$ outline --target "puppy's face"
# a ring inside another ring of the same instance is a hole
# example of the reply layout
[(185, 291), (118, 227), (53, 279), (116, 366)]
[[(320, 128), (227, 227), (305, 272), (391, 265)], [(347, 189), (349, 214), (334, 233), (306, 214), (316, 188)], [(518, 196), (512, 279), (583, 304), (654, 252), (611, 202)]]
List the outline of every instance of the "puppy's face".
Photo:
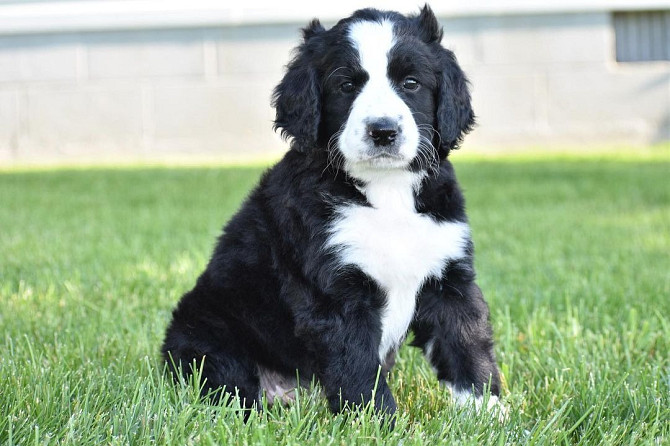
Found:
[(466, 81), (452, 54), (439, 45), (442, 33), (433, 12), (426, 6), (417, 17), (405, 17), (395, 13), (366, 10), (359, 11), (327, 31), (316, 21), (303, 31), (305, 38), (280, 85), (275, 89), (274, 104), (277, 109), (276, 127), (281, 127), (284, 135), (293, 138), (292, 148), (302, 151), (317, 150), (324, 151), (350, 171), (360, 169), (424, 169), (437, 164), (471, 127), (473, 118)]
[[(353, 22), (348, 28), (348, 43), (356, 57), (346, 65), (338, 66), (329, 74), (325, 89), (328, 100), (324, 101), (325, 119), (329, 118), (338, 123), (338, 117), (345, 117), (338, 140), (339, 149), (348, 165), (387, 168), (407, 167), (417, 156), (421, 138), (425, 139), (424, 144), (431, 144), (430, 131), (435, 110), (433, 97), (435, 84), (433, 76), (425, 76), (417, 62), (426, 57), (422, 50), (425, 45), (412, 37), (399, 38), (394, 31), (394, 24), (389, 19), (380, 22), (366, 21)], [(415, 51), (408, 49), (413, 39)], [(420, 132), (419, 124), (423, 126), (424, 131)], [(332, 101), (337, 96), (342, 97)]]

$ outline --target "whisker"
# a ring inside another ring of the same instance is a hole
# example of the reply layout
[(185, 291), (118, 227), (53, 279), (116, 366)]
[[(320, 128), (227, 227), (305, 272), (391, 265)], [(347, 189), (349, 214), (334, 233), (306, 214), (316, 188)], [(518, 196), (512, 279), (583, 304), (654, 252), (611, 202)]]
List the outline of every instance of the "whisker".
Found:
[(436, 176), (439, 171), (439, 153), (432, 143), (431, 139), (426, 135), (420, 134), (419, 153), (419, 160), (423, 168), (428, 172)]
[(343, 132), (346, 123), (345, 123), (330, 137), (326, 146), (327, 156), (328, 161), (321, 175), (331, 167), (334, 171), (335, 176), (336, 178), (344, 159), (343, 155), (338, 147), (339, 139)]
[(433, 137), (437, 136), (438, 140), (438, 146), (442, 145), (441, 144), (441, 136), (440, 134), (435, 127), (429, 124), (420, 124), (416, 126), (422, 130), (427, 130), (431, 132), (432, 136)]
[(439, 151), (432, 142), (436, 135), (437, 136), (438, 142), (438, 148), (441, 143), (441, 137), (439, 133), (435, 128), (435, 127), (429, 124), (418, 124), (417, 126), (420, 131), (420, 138), (426, 152), (425, 155), (428, 161), (426, 165), (426, 169), (433, 171), (436, 176), (439, 172)]
[[(338, 70), (342, 69), (346, 69), (348, 67), (342, 66), (335, 68), (327, 77), (324, 82), (324, 83), (328, 81)], [(345, 77), (347, 76), (343, 76), (341, 77)]]
[(429, 118), (427, 117), (429, 116), (424, 113), (417, 111), (411, 111), (412, 115), (421, 115), (425, 118)]

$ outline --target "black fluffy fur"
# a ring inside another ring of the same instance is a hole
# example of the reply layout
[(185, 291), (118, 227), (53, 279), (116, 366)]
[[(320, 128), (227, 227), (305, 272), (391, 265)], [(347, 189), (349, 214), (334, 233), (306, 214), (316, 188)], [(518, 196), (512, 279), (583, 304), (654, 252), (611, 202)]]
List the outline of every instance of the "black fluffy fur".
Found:
[[(463, 197), (447, 155), (471, 128), (474, 121), (466, 79), (453, 54), (441, 46), (442, 31), (433, 13), (426, 5), (416, 17), (369, 9), (359, 11), (326, 31), (316, 19), (303, 32), (303, 40), (273, 96), (277, 126), (291, 142), (291, 150), (266, 173), (234, 218), (227, 224), (208, 265), (192, 290), (185, 294), (174, 311), (161, 352), (176, 374), (191, 375), (193, 364), (203, 364), (204, 393), (214, 391), (238, 394), (244, 407), (259, 406), (259, 365), (283, 374), (318, 380), (333, 411), (371, 401), (378, 376), (373, 403), (377, 410), (391, 414), (397, 409), (384, 374), (378, 375), (381, 364), (377, 354), (381, 334), (380, 312), (385, 303), (385, 295), (373, 280), (355, 266), (342, 267), (333, 253), (323, 248), (338, 204), (370, 205), (327, 145), (336, 131), (345, 123), (352, 98), (342, 98), (329, 74), (338, 66), (356, 67), (356, 53), (343, 36), (352, 21), (392, 19), (399, 37), (389, 72), (390, 77), (412, 70), (425, 87), (422, 94), (403, 98), (419, 120), (437, 130), (429, 136), (438, 150), (429, 154), (431, 163), (413, 163), (411, 169), (429, 169), (415, 200), (416, 210), (438, 221), (467, 221)], [(493, 395), (500, 393), (487, 305), (474, 281), (471, 243), (466, 258), (446, 264), (441, 280), (428, 280), (419, 293), (413, 323), (414, 345), (428, 351), (439, 378), (450, 382), (455, 388), (480, 394), (487, 383)], [(360, 73), (358, 82), (365, 83), (365, 73)]]

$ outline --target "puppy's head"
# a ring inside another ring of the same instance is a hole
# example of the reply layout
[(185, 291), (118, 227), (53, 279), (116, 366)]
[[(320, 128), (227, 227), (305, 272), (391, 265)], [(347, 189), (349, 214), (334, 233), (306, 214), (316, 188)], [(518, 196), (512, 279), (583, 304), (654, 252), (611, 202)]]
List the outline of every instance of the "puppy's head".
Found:
[(302, 151), (336, 152), (347, 168), (398, 169), (422, 169), (435, 165), (459, 144), (464, 134), (470, 130), (474, 121), (467, 81), (452, 52), (441, 47), (442, 31), (431, 9), (426, 5), (417, 16), (406, 17), (396, 13), (368, 9), (358, 11), (326, 31), (316, 19), (303, 32), (304, 42), (298, 47), (283, 79), (274, 91), (273, 104), (276, 108), (275, 128), (281, 128), (283, 137), (292, 138), (291, 149)]

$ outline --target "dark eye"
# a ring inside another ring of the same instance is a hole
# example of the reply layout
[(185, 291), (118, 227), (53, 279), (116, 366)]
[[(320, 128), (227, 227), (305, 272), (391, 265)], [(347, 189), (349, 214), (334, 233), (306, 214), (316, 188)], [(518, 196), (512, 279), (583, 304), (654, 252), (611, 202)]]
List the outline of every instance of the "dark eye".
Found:
[(418, 89), (420, 85), (417, 79), (411, 77), (407, 77), (403, 82), (403, 88), (410, 91), (414, 91)]
[(341, 83), (339, 87), (342, 92), (346, 93), (350, 93), (354, 91), (355, 89), (355, 85), (350, 81), (346, 81), (346, 82)]

